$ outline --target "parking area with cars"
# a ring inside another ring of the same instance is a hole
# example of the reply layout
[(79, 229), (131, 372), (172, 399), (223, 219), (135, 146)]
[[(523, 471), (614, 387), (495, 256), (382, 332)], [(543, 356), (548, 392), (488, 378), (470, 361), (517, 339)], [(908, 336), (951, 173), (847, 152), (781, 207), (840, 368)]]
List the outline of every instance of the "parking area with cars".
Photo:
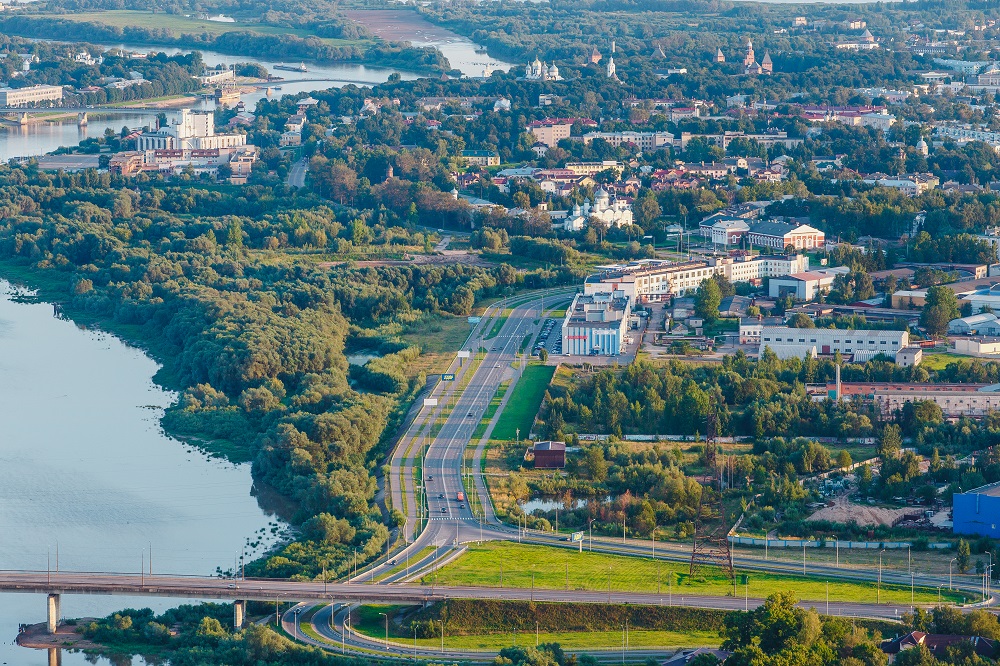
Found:
[(532, 356), (538, 357), (542, 349), (546, 349), (547, 353), (557, 355), (562, 354), (562, 339), (561, 330), (558, 326), (558, 320), (549, 317), (545, 322), (532, 350)]

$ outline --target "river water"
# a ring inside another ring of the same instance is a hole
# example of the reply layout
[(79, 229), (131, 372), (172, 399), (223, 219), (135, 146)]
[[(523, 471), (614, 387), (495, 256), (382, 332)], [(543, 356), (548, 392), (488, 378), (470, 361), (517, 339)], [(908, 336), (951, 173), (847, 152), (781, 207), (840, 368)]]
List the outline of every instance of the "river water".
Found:
[[(230, 568), (248, 540), (261, 542), (254, 554), (273, 542), (283, 528), (275, 516), (263, 509), (253, 493), (249, 464), (237, 465), (211, 458), (162, 433), (158, 419), (176, 396), (152, 382), (158, 366), (144, 353), (107, 334), (78, 327), (68, 320), (57, 318), (51, 304), (23, 302), (11, 285), (0, 281), (0, 535), (0, 568), (44, 570), (58, 566), (64, 570), (138, 572), (144, 563), (148, 570), (151, 551), (153, 572), (212, 575), (217, 567)], [(45, 621), (44, 595), (4, 594), (0, 598), (0, 664), (46, 665), (46, 653), (12, 645), (19, 624)], [(66, 595), (62, 599), (63, 617), (102, 616), (127, 606), (166, 609), (179, 601)], [(64, 665), (86, 664), (81, 655), (64, 655)]]
[[(24, 292), (0, 281), (0, 569), (47, 569), (137, 572), (152, 559), (153, 572), (207, 575), (232, 567), (244, 547), (249, 558), (260, 554), (284, 534), (285, 526), (254, 489), (248, 464), (237, 465), (211, 458), (163, 433), (158, 419), (176, 397), (153, 382), (157, 363), (109, 334), (85, 329), (54, 315), (53, 306), (27, 299)], [(122, 126), (139, 127), (151, 121), (147, 113), (92, 118), (87, 127), (78, 128), (74, 120), (0, 129), (0, 159), (42, 154)], [(47, 653), (14, 646), (18, 624), (45, 621), (44, 595), (0, 594), (0, 665), (39, 666), (47, 665)], [(384, 82), (393, 70), (353, 65), (308, 65), (308, 73), (277, 71), (288, 80), (275, 95), (292, 94), (352, 84), (367, 85)], [(168, 599), (63, 595), (62, 617), (103, 616), (126, 607), (150, 607), (160, 611), (182, 602)], [(449, 61), (465, 73), (475, 75), (482, 59), (471, 43), (456, 36), (447, 43)], [(257, 61), (272, 71), (275, 62), (203, 51), (207, 64)], [(67, 666), (90, 664), (81, 654), (63, 653), (62, 663)], [(242, 98), (250, 109), (264, 95), (263, 91)]]
[[(108, 127), (118, 133), (123, 126), (134, 128), (149, 124), (156, 112), (107, 116), (91, 115), (87, 126), (78, 127), (75, 118), (64, 121), (34, 124), (24, 127), (0, 126), (0, 162), (16, 157), (43, 155), (62, 146), (72, 146), (89, 137), (102, 136)], [(275, 96), (320, 90), (347, 85), (372, 85), (384, 82), (395, 70), (361, 65), (305, 63), (309, 71), (302, 73), (273, 69), (280, 61), (228, 55), (210, 51), (201, 51), (204, 61), (209, 65), (251, 62), (261, 64), (274, 74), (290, 81), (281, 85), (281, 90), (271, 91)], [(421, 35), (414, 35), (414, 44), (438, 47), (444, 52), (453, 67), (462, 71), (464, 76), (478, 76), (482, 74), (484, 61), (488, 60), (493, 69), (508, 69), (510, 65), (475, 52), (476, 48), (472, 42), (450, 31), (439, 29), (431, 38)], [(171, 55), (185, 51), (180, 49), (149, 46), (131, 46), (116, 44), (105, 48), (120, 47), (134, 50), (161, 51)], [(265, 94), (263, 90), (241, 98), (250, 110)], [(214, 108), (214, 102), (205, 101), (197, 103), (194, 108)], [(417, 78), (415, 73), (400, 72), (403, 79), (409, 80)]]

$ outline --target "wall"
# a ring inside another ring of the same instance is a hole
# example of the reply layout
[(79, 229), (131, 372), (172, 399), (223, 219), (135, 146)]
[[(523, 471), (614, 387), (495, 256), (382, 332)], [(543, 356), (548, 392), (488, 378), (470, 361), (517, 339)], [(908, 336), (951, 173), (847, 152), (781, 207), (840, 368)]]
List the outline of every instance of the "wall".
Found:
[(1000, 497), (979, 493), (960, 493), (953, 496), (953, 530), (956, 534), (979, 535), (995, 538), (1000, 538)]

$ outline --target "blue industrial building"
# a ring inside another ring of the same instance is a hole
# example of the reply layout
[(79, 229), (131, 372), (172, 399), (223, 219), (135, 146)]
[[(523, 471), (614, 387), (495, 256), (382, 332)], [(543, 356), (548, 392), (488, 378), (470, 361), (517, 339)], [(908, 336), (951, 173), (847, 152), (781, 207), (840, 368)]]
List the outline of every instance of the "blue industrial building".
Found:
[(956, 534), (979, 535), (994, 538), (1000, 538), (1000, 483), (993, 483), (967, 492), (953, 495), (953, 530)]

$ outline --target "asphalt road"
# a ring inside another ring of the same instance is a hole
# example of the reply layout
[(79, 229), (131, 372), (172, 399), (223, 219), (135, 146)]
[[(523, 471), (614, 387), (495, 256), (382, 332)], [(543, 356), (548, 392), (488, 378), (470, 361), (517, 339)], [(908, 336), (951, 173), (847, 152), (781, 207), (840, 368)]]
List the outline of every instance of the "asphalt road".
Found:
[(291, 187), (301, 188), (305, 186), (305, 179), (308, 168), (308, 164), (307, 160), (303, 158), (294, 163), (289, 170), (286, 180), (286, 184)]

